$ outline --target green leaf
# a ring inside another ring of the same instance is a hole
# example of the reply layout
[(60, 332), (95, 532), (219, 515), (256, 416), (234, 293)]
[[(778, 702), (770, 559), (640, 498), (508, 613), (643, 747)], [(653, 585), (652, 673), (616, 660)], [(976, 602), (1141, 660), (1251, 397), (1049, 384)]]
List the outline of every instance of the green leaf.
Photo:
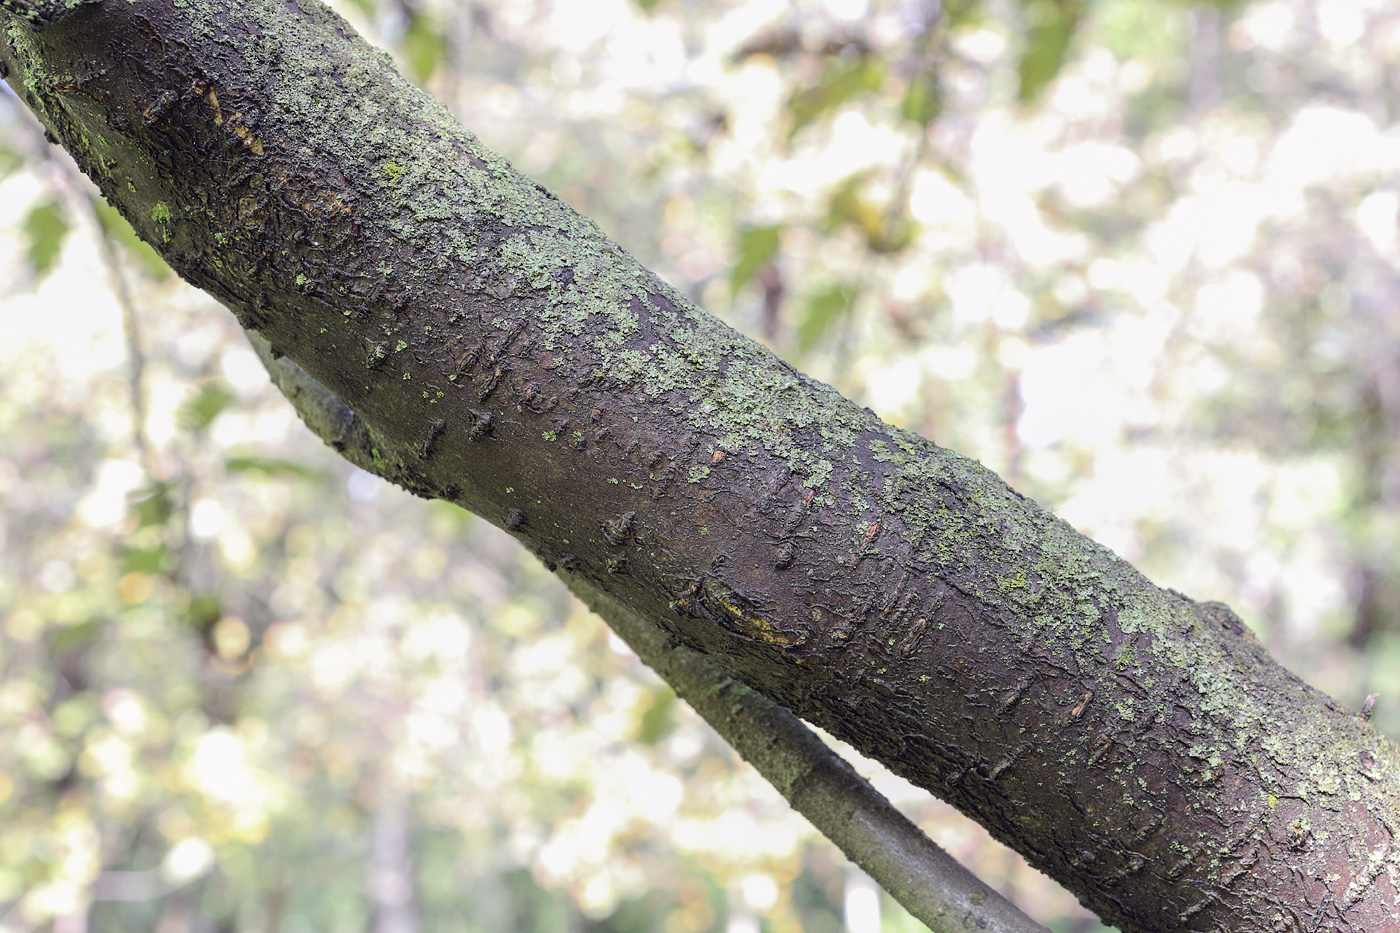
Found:
[(1057, 75), (1065, 62), (1070, 44), (1076, 32), (1084, 10), (1083, 0), (1022, 0), (1027, 30), (1018, 67), (1019, 81), (1019, 97), (1022, 102), (1033, 102)]
[(105, 618), (92, 618), (70, 625), (49, 626), (45, 631), (44, 641), (51, 651), (69, 651), (85, 649), (92, 644), (105, 628)]
[(754, 278), (763, 267), (772, 260), (778, 251), (783, 227), (779, 225), (767, 225), (765, 226), (748, 226), (740, 231), (737, 259), (731, 273), (731, 293), (735, 293)]
[(950, 29), (966, 26), (980, 25), (992, 18), (987, 15), (986, 4), (979, 0), (946, 0), (942, 5), (942, 16), (946, 18), (946, 26)]
[(286, 476), (319, 481), (322, 477), (321, 471), (297, 462), (283, 459), (251, 456), (233, 456), (225, 459), (225, 468), (230, 473), (256, 473), (268, 477)]
[(177, 416), (178, 423), (187, 430), (197, 434), (205, 430), (228, 406), (234, 400), (234, 395), (223, 383), (215, 382), (203, 387), (200, 392), (181, 407)]
[(138, 572), (152, 574), (164, 573), (168, 567), (168, 551), (162, 544), (149, 547), (122, 547), (119, 551), (119, 560), (121, 568), (124, 573)]
[(16, 150), (0, 143), (0, 179), (3, 179), (22, 165), (24, 161), (23, 156)]
[(886, 72), (884, 62), (876, 56), (830, 58), (815, 86), (796, 91), (789, 100), (787, 107), (792, 119), (791, 135), (848, 101), (861, 95), (875, 93), (883, 85)]
[(806, 304), (803, 317), (797, 328), (796, 335), (799, 348), (803, 353), (813, 348), (835, 323), (851, 311), (856, 291), (853, 287), (843, 284), (838, 284), (829, 287), (810, 297)]
[(926, 125), (938, 117), (942, 111), (944, 104), (942, 87), (936, 71), (931, 70), (916, 75), (910, 80), (901, 103), (900, 111), (903, 118), (918, 125)]
[(163, 525), (174, 512), (174, 501), (169, 484), (157, 482), (131, 495), (131, 511), (137, 516), (140, 527), (145, 527)]
[(828, 202), (825, 224), (827, 231), (834, 230), (844, 225), (852, 225), (864, 231), (876, 230), (883, 222), (879, 209), (873, 204), (862, 197), (862, 189), (868, 180), (864, 174), (857, 174), (844, 179), (832, 194)]
[(49, 200), (30, 209), (22, 222), (21, 229), (26, 241), (26, 252), (29, 263), (36, 275), (41, 278), (49, 273), (56, 264), (61, 254), (63, 243), (70, 228), (61, 205), (55, 201)]
[(897, 252), (909, 245), (917, 232), (917, 225), (906, 217), (895, 215), (865, 197), (863, 191), (869, 180), (865, 174), (859, 173), (845, 179), (830, 196), (824, 227), (829, 231), (848, 224), (860, 231), (872, 252), (883, 254)]
[(400, 48), (406, 64), (414, 80), (420, 83), (427, 81), (437, 69), (446, 54), (446, 38), (431, 16), (421, 11), (415, 11), (411, 14), (408, 26), (400, 43)]
[(221, 601), (217, 594), (205, 592), (190, 595), (188, 604), (184, 613), (186, 619), (191, 626), (199, 630), (207, 630), (223, 616)]
[(97, 218), (105, 234), (124, 251), (138, 260), (144, 270), (154, 278), (163, 279), (171, 275), (171, 269), (151, 245), (143, 241), (121, 214), (107, 202), (99, 200), (94, 203)]
[(661, 685), (652, 690), (650, 706), (641, 714), (640, 732), (638, 738), (643, 745), (654, 746), (670, 732), (675, 722), (671, 714), (675, 704), (676, 695), (673, 689), (665, 685)]
[(375, 0), (349, 0), (352, 6), (356, 8), (367, 18), (373, 20), (377, 13), (376, 3)]

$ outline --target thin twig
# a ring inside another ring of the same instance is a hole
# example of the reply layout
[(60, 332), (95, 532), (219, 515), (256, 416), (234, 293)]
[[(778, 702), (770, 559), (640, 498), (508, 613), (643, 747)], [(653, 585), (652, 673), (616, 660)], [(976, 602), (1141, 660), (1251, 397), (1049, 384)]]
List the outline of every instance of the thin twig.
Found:
[(20, 128), (29, 138), (31, 152), (49, 171), (50, 184), (70, 211), (84, 210), (93, 227), (95, 238), (111, 283), (112, 292), (122, 313), (123, 333), (128, 359), (127, 378), (132, 420), (131, 434), (141, 467), (147, 476), (153, 476), (152, 446), (146, 432), (148, 410), (144, 387), (145, 358), (139, 320), (129, 283), (111, 236), (99, 213), (99, 203), (88, 181), (68, 159), (56, 157), (43, 137), (43, 128), (27, 111), (21, 110)]
[(144, 387), (145, 356), (142, 343), (140, 323), (127, 278), (109, 232), (100, 217), (96, 200), (85, 191), (78, 195), (86, 202), (97, 231), (97, 239), (112, 285), (113, 293), (122, 312), (123, 330), (128, 356), (128, 386), (132, 416), (132, 438), (143, 469), (148, 476), (153, 475), (153, 462), (150, 443), (146, 433), (147, 409)]

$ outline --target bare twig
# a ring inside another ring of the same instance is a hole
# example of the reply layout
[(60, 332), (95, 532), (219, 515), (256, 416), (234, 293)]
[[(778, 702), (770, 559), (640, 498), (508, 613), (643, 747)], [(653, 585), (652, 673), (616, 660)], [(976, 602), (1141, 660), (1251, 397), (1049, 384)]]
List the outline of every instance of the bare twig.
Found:
[[(30, 154), (47, 168), (48, 184), (72, 216), (80, 211), (87, 214), (111, 284), (112, 292), (121, 310), (128, 361), (128, 384), (132, 421), (132, 441), (142, 468), (148, 476), (153, 475), (152, 449), (146, 432), (147, 408), (144, 387), (145, 359), (140, 324), (128, 279), (110, 234), (99, 213), (98, 197), (91, 184), (68, 158), (54, 155), (62, 150), (52, 149), (45, 140), (43, 128), (27, 110), (19, 109), (19, 128), (28, 138)], [(0, 0), (0, 8), (9, 9), (4, 0)]]
[(144, 387), (145, 358), (139, 320), (127, 278), (109, 232), (99, 216), (96, 199), (85, 190), (77, 193), (87, 205), (96, 229), (96, 236), (112, 285), (113, 293), (122, 311), (123, 330), (128, 356), (128, 386), (132, 417), (132, 438), (143, 469), (149, 477), (153, 474), (153, 462), (150, 444), (146, 434), (147, 410)]

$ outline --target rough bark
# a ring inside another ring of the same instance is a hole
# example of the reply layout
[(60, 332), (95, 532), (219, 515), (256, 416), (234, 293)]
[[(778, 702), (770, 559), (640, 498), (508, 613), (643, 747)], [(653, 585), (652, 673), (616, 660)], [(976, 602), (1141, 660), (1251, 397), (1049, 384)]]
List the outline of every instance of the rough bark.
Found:
[(1400, 751), (1365, 721), (1278, 667), (1228, 609), (1163, 590), (971, 461), (886, 424), (705, 315), (550, 194), (516, 173), (313, 0), (106, 0), (27, 19), (25, 0), (4, 0), (3, 74), (112, 201), (184, 278), (209, 291), (354, 411), (369, 434), (380, 472), (417, 493), (455, 501), (509, 530), (563, 576), (583, 581), (744, 682), (968, 812), (1124, 931), (1393, 931), (1400, 927)]
[[(1042, 928), (946, 853), (789, 711), (727, 675), (706, 657), (671, 641), (665, 633), (576, 574), (569, 579), (570, 587), (747, 762), (775, 787), (791, 805), (933, 933), (1047, 933)], [(375, 467), (369, 436), (358, 416), (287, 357), (274, 358), (266, 341), (252, 334), (250, 340), (277, 388), (290, 400), (308, 429), (366, 471)]]

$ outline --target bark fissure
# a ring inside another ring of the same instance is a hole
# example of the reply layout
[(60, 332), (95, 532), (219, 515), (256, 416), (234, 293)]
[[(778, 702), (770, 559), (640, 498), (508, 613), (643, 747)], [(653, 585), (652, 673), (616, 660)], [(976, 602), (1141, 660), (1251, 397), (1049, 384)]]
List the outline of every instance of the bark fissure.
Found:
[(956, 804), (1127, 931), (1304, 929), (1294, 919), (1327, 902), (1337, 930), (1390, 931), (1400, 919), (1387, 827), (1400, 817), (1400, 755), (1371, 725), (1277, 667), (1228, 609), (1163, 590), (971, 461), (881, 421), (701, 312), (553, 196), (513, 171), (327, 11), (312, 3), (102, 0), (39, 26), (12, 18), (0, 51), (10, 81), (126, 217), (190, 281), (211, 292), (355, 413), (369, 437), (373, 469), (418, 494), (459, 502), (509, 531), (567, 578), (603, 594), (742, 681)]

